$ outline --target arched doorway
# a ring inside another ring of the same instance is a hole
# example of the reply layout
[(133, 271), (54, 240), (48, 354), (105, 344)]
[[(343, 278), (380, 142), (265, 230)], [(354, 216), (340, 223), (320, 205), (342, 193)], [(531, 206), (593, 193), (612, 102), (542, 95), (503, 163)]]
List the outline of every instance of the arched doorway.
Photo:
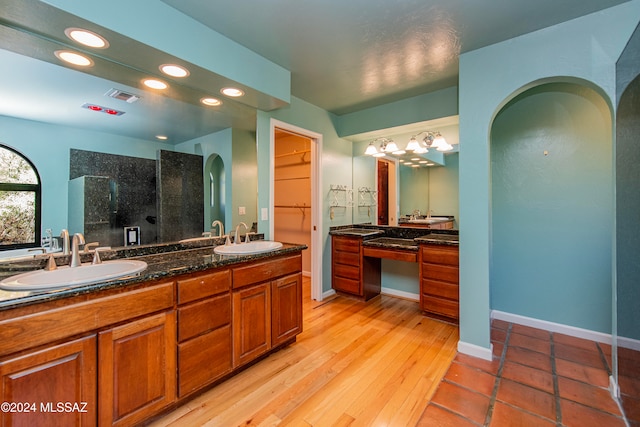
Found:
[(508, 102), (495, 117), (491, 130), (491, 242), (490, 293), (492, 310), (605, 333), (611, 333), (611, 250), (613, 214), (612, 123), (610, 106), (596, 90), (579, 83), (544, 83), (525, 91)]
[(225, 229), (229, 229), (225, 223), (225, 206), (226, 202), (225, 183), (225, 170), (224, 163), (221, 157), (216, 154), (212, 154), (207, 160), (204, 173), (205, 175), (205, 220), (207, 224), (211, 225), (213, 221), (218, 220), (225, 224)]

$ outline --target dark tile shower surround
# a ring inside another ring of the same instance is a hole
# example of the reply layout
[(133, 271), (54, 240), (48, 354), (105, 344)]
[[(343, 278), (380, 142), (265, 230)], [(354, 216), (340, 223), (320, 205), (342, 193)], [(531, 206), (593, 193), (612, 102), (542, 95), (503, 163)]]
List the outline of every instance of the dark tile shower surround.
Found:
[[(95, 176), (109, 178), (111, 196), (110, 211), (108, 215), (108, 231), (92, 236), (91, 227), (85, 227), (85, 241), (99, 241), (102, 246), (122, 246), (124, 242), (124, 227), (140, 226), (140, 244), (149, 244), (197, 236), (202, 232), (203, 216), (203, 204), (202, 157), (196, 155), (159, 151), (157, 160), (71, 149), (69, 180), (83, 176)], [(103, 194), (91, 194), (88, 198), (107, 197)], [(96, 189), (88, 191), (101, 191)]]

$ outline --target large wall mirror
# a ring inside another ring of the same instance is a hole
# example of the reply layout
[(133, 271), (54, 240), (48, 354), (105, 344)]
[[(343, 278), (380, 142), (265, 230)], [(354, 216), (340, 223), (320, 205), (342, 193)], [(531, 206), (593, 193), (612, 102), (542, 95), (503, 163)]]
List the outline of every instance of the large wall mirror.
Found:
[[(389, 192), (387, 220), (392, 226), (405, 217), (419, 212), (420, 215), (451, 216), (455, 218), (454, 228), (458, 228), (458, 154), (459, 142), (457, 116), (379, 131), (354, 137), (353, 154), (353, 223), (379, 223), (377, 210), (381, 200), (379, 184), (380, 178), (379, 166), (381, 160), (387, 168), (387, 174), (393, 175), (387, 186), (382, 188)], [(406, 147), (411, 137), (425, 130), (438, 130), (454, 148), (448, 152), (442, 152), (432, 149), (427, 153), (415, 155), (409, 152), (401, 155), (387, 155), (383, 157), (375, 157), (364, 153), (371, 143), (380, 151), (380, 146), (386, 140), (393, 140), (401, 149)], [(375, 203), (367, 203), (372, 200), (368, 191), (375, 195)]]
[[(256, 148), (255, 141), (256, 107), (226, 98), (221, 106), (205, 106), (200, 103), (201, 87), (164, 76), (170, 88), (165, 92), (144, 88), (141, 82), (146, 70), (139, 64), (127, 64), (126, 59), (163, 63), (174, 61), (188, 67), (203, 85), (218, 84), (219, 76), (40, 2), (27, 0), (8, 2), (3, 12), (3, 22), (0, 26), (0, 62), (4, 65), (0, 86), (0, 143), (19, 151), (37, 167), (42, 179), (42, 229), (52, 229), (55, 236), (63, 228), (73, 230), (68, 218), (78, 212), (69, 213), (69, 181), (82, 176), (106, 176), (110, 197), (138, 192), (121, 186), (130, 185), (147, 188), (150, 170), (157, 166), (160, 152), (198, 155), (200, 180), (197, 187), (191, 177), (166, 187), (157, 196), (157, 209), (170, 205), (187, 190), (197, 195), (198, 206), (189, 206), (188, 220), (199, 223), (198, 227), (173, 227), (176, 232), (168, 233), (152, 225), (159, 213), (150, 211), (128, 224), (145, 228), (141, 243), (172, 241), (201, 234), (209, 229), (214, 217), (210, 197), (205, 190), (208, 181), (204, 175), (207, 160), (217, 156), (224, 164), (226, 188), (217, 193), (226, 195), (226, 222), (229, 228), (239, 220), (251, 224), (257, 220), (257, 200), (246, 200), (245, 193), (257, 197), (257, 176), (248, 176), (247, 171), (256, 171)], [(93, 55), (91, 49), (81, 48), (65, 36), (64, 28), (85, 26), (94, 31), (103, 31), (113, 49)], [(77, 49), (88, 55), (94, 65), (90, 71), (62, 63), (54, 52), (70, 48)], [(113, 179), (113, 173), (106, 173), (101, 158), (135, 159), (119, 172), (129, 177), (119, 182)], [(124, 203), (148, 203), (154, 198), (148, 189), (144, 195)], [(243, 191), (237, 195), (231, 185), (238, 174), (242, 177)], [(181, 159), (171, 166), (193, 172), (194, 168)], [(160, 74), (156, 65), (150, 66), (152, 76)], [(264, 103), (264, 97), (252, 94), (251, 99)], [(245, 215), (238, 217), (238, 207), (243, 207)], [(234, 172), (234, 159), (242, 165)], [(172, 218), (184, 224), (187, 218)], [(116, 245), (117, 239), (104, 243)], [(122, 54), (127, 58), (113, 57)]]

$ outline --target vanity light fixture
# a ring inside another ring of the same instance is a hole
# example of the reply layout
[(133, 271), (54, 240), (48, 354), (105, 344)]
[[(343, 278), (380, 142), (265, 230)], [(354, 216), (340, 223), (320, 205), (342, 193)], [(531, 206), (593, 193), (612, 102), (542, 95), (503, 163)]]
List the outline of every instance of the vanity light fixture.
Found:
[[(365, 155), (370, 155), (376, 157), (382, 157), (388, 154), (402, 154), (405, 152), (398, 149), (397, 145), (392, 139), (383, 137), (379, 137), (370, 142), (365, 151)], [(380, 140), (380, 146), (379, 152), (375, 145), (375, 144)]]
[(55, 51), (55, 56), (61, 60), (68, 63), (75, 65), (84, 67), (93, 65), (93, 61), (89, 58), (80, 54), (70, 51), (63, 50)]
[(159, 80), (153, 79), (145, 79), (144, 81), (143, 79), (143, 84), (148, 87), (154, 89), (162, 90), (167, 88), (168, 86), (167, 84)]
[(109, 47), (108, 41), (103, 37), (91, 31), (79, 28), (74, 28), (73, 27), (65, 29), (65, 35), (69, 38), (83, 45), (94, 48), (104, 49)]
[[(444, 138), (439, 131), (423, 131), (411, 137), (408, 145), (413, 147), (417, 141), (416, 137), (422, 134), (426, 134), (422, 141), (422, 147), (427, 148), (434, 148), (440, 151), (449, 151), (453, 149), (453, 148)], [(418, 148), (420, 149), (420, 145), (418, 142)], [(421, 153), (423, 151), (417, 151)]]
[(221, 93), (227, 96), (232, 97), (240, 97), (244, 95), (243, 91), (239, 89), (231, 87), (229, 87), (221, 89)]
[(218, 106), (222, 104), (222, 103), (223, 102), (216, 98), (206, 97), (200, 100), (201, 103), (208, 106)]
[(190, 75), (189, 71), (185, 68), (175, 64), (162, 64), (159, 68), (163, 73), (173, 77), (181, 78)]

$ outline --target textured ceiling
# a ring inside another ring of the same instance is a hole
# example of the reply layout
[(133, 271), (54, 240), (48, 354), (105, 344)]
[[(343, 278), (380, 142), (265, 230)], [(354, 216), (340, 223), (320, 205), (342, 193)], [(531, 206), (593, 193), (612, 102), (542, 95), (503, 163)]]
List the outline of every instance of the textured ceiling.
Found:
[[(291, 71), (292, 95), (339, 115), (418, 95), (457, 84), (459, 54), (624, 2), (619, 0), (249, 0), (159, 0), (198, 21), (269, 60)], [(168, 135), (170, 145), (183, 142), (227, 128), (255, 129), (255, 108), (268, 110), (279, 106), (276, 101), (254, 94), (243, 104), (228, 99), (218, 110), (205, 109), (192, 99), (206, 87), (216, 87), (224, 81), (223, 77), (209, 73), (198, 75), (196, 86), (187, 87), (175, 81), (175, 94), (163, 97), (139, 87), (140, 73), (151, 71), (144, 63), (156, 64), (171, 61), (166, 54), (108, 30), (112, 48), (94, 59), (97, 65), (92, 72), (81, 72), (60, 65), (52, 54), (54, 46), (70, 42), (56, 37), (70, 24), (98, 27), (37, 0), (0, 0), (0, 102), (0, 115), (87, 129), (150, 140), (158, 134)], [(142, 96), (134, 105), (104, 97), (112, 87)], [(85, 101), (124, 111), (124, 115), (116, 117), (96, 114), (80, 107)], [(383, 130), (362, 137), (382, 136)], [(408, 131), (404, 128), (392, 130), (397, 133)]]
[(291, 71), (293, 95), (336, 114), (343, 114), (458, 84), (458, 54), (498, 42), (622, 3), (627, 0), (328, 0), (245, 0), (239, 1), (217, 0), (162, 0), (170, 5), (227, 37)]

